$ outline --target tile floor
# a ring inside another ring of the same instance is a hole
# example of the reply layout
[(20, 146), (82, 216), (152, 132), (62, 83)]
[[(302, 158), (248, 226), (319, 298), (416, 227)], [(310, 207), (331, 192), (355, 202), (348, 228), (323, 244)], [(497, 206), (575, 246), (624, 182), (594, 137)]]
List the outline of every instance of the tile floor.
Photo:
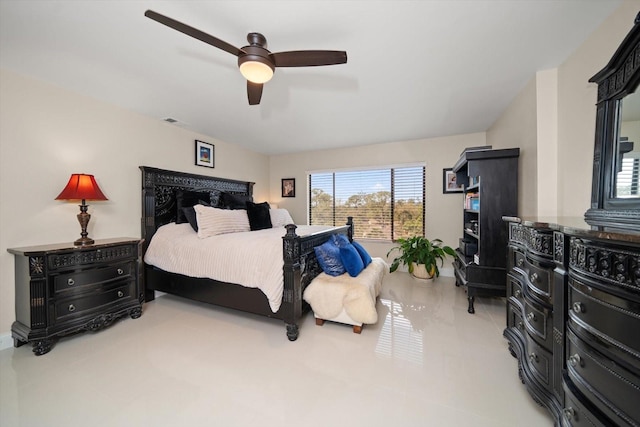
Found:
[(532, 400), (518, 378), (517, 365), (502, 334), (505, 321), (504, 299), (477, 299), (475, 316), (467, 313), (466, 293), (447, 276), (426, 284), (411, 278), (407, 273), (398, 272), (387, 276), (378, 305), (379, 321), (374, 325), (366, 325), (361, 335), (353, 334), (348, 326), (331, 323), (316, 327), (312, 314), (305, 316), (298, 341), (288, 342), (282, 322), (165, 296), (145, 305), (143, 316), (138, 320), (125, 319), (98, 333), (88, 333), (60, 340), (48, 354), (36, 358), (29, 345), (0, 351), (0, 426), (52, 427), (57, 426), (279, 426), (284, 425), (325, 426), (475, 426), (552, 426), (552, 417)]

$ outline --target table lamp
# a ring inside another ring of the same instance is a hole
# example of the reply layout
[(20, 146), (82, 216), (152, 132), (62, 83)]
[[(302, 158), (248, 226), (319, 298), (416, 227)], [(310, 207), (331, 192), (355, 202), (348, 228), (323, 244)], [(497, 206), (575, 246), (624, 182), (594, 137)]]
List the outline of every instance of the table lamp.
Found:
[(87, 228), (91, 215), (87, 213), (88, 205), (84, 202), (87, 200), (108, 200), (99, 187), (93, 175), (83, 174), (72, 174), (66, 186), (55, 200), (83, 200), (80, 206), (80, 212), (77, 216), (79, 222), (81, 226), (81, 238), (75, 241), (73, 245), (80, 246), (90, 245), (94, 244), (94, 240), (88, 237)]

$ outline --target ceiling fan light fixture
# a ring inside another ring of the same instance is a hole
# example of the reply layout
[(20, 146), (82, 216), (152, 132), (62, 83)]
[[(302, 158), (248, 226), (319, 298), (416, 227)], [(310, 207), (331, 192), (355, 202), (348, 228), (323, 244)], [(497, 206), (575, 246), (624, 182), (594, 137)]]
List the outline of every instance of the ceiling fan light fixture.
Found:
[(272, 77), (274, 73), (273, 67), (260, 60), (248, 60), (241, 63), (239, 67), (242, 75), (248, 80), (254, 83), (259, 84), (265, 83), (269, 81)]

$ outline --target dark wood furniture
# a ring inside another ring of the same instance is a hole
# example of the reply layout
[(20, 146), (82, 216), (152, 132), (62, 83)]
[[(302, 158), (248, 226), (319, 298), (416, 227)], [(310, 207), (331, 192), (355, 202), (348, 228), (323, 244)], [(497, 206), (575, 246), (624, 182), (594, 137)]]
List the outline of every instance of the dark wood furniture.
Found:
[[(506, 292), (506, 270), (507, 232), (502, 215), (517, 215), (518, 164), (519, 148), (493, 150), (489, 147), (482, 149), (466, 149), (452, 169), (456, 174), (456, 183), (462, 184), (465, 203), (463, 217), (463, 236), (460, 240), (460, 246), (456, 251), (456, 258), (454, 262), (454, 272), (456, 279), (456, 286), (462, 286), (466, 288), (469, 303), (468, 312), (474, 313), (474, 300), (476, 296), (504, 296)], [(470, 198), (478, 201), (473, 203), (467, 202)]]
[[(296, 236), (296, 226), (292, 224), (286, 226), (286, 233), (283, 239), (283, 259), (284, 291), (282, 305), (276, 314), (271, 311), (266, 296), (258, 289), (209, 279), (188, 277), (183, 275), (168, 272), (145, 264), (144, 271), (145, 295), (146, 301), (152, 301), (156, 290), (190, 299), (283, 320), (286, 326), (286, 333), (289, 340), (294, 341), (298, 337), (300, 320), (309, 307), (302, 297), (305, 287), (322, 271), (315, 257), (314, 247), (326, 242), (332, 234), (341, 233), (352, 239), (352, 225), (350, 217), (346, 226), (306, 236)], [(173, 171), (141, 166), (142, 174), (142, 234), (145, 250), (158, 227), (176, 220), (176, 190), (210, 191), (213, 195), (225, 192), (237, 195), (252, 195), (253, 183)]]
[(76, 247), (69, 243), (7, 249), (15, 256), (15, 302), (16, 320), (11, 327), (15, 348), (31, 341), (36, 356), (49, 352), (58, 337), (81, 331), (98, 331), (124, 315), (136, 318), (141, 317), (143, 296), (140, 289), (140, 240), (131, 238), (115, 238), (117, 239), (98, 240), (92, 245)]
[(627, 232), (616, 230), (593, 229), (581, 219), (530, 219), (508, 218), (510, 234), (506, 337), (512, 354), (519, 359), (519, 376), (535, 400), (549, 409), (559, 426), (640, 426), (640, 282), (640, 230)]

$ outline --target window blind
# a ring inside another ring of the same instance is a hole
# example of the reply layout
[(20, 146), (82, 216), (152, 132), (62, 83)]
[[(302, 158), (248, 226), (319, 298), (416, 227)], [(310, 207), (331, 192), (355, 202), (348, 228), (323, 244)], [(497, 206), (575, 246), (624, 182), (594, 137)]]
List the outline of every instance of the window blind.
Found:
[(623, 158), (621, 170), (617, 173), (616, 192), (616, 197), (631, 197), (639, 195), (640, 159), (636, 158)]
[(353, 216), (355, 225), (354, 237), (362, 239), (375, 239), (390, 240), (424, 233), (424, 178), (425, 170), (424, 166), (405, 167), (313, 173), (309, 174), (309, 224), (314, 225), (345, 225), (348, 216)]

